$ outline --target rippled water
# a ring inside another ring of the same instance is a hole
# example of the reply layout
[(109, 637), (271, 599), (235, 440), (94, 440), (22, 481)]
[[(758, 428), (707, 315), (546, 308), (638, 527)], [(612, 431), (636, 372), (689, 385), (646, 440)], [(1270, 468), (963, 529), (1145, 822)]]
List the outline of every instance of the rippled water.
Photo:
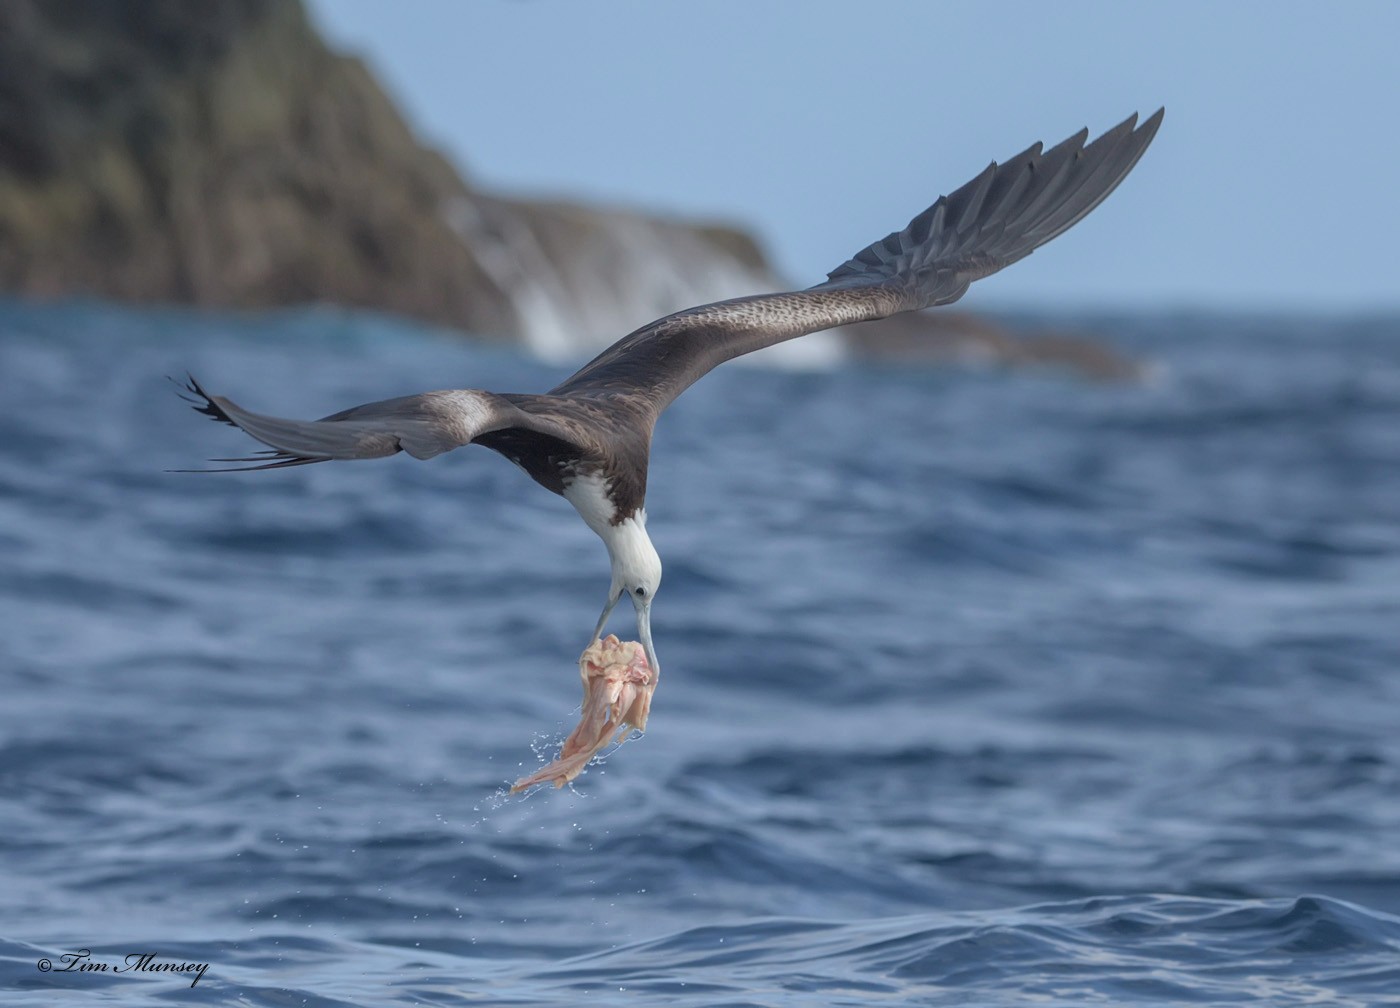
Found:
[[(553, 384), (557, 370), (381, 319), (322, 311), (249, 317), (0, 305), (0, 974), (6, 1004), (545, 1005), (1387, 1004), (1400, 995), (1400, 322), (1138, 316), (1093, 320), (1094, 327), (1163, 364), (1151, 387), (1087, 384), (1057, 375), (861, 370), (809, 375), (722, 368), (677, 403), (658, 431), (648, 513), (667, 571), (654, 616), (664, 675), (647, 738), (629, 742), (567, 790), (506, 799), (501, 787), (542, 761), (570, 727), (579, 698), (575, 664), (609, 583), (604, 549), (568, 507), (488, 451), (220, 477), (164, 473), (248, 444), (183, 407), (162, 376), (187, 370), (251, 408), (311, 417), (366, 400), (451, 384), (531, 392)], [(203, 979), (125, 968), (126, 955), (150, 952), (158, 963), (208, 963)], [(40, 971), (83, 948), (109, 971)]]

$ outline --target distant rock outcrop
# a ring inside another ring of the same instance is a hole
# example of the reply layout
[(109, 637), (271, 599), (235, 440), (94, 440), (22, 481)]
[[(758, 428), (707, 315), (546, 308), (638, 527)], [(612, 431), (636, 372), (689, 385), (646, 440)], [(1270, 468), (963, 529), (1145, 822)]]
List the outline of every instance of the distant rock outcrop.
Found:
[[(297, 0), (5, 0), (0, 5), (0, 289), (32, 298), (87, 295), (123, 300), (243, 308), (321, 301), (386, 310), (466, 330), (485, 338), (521, 342), (551, 356), (577, 356), (671, 310), (782, 285), (750, 236), (733, 228), (692, 224), (620, 210), (502, 199), (474, 190), (439, 154), (422, 146), (361, 61), (326, 48)], [(902, 354), (914, 329), (922, 333), (921, 358), (940, 342), (961, 347), (964, 334), (938, 340), (944, 324), (919, 319), (861, 327), (853, 345), (860, 353)], [(1004, 335), (982, 342), (992, 357), (1015, 361), (1014, 342)], [(808, 352), (843, 348), (840, 336), (803, 342)]]

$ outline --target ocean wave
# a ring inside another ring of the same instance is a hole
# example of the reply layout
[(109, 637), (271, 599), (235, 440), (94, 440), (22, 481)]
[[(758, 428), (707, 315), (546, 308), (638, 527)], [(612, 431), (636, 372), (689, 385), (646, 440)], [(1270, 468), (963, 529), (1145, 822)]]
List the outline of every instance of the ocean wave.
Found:
[[(217, 477), (168, 473), (248, 446), (179, 403), (162, 375), (189, 370), (253, 408), (304, 416), (448, 383), (523, 391), (550, 387), (560, 373), (522, 354), (471, 346), (388, 319), (324, 311), (263, 317), (0, 305), (0, 780), (0, 901), (12, 940), (0, 946), (0, 984), (8, 1003), (477, 1004), (645, 1003), (683, 1005), (1382, 1004), (1398, 990), (1400, 748), (1395, 741), (1399, 475), (1394, 449), (1400, 346), (1376, 327), (1142, 316), (1113, 322), (1119, 339), (1170, 364), (1172, 380), (1149, 387), (1086, 385), (1044, 374), (957, 374), (848, 365), (822, 374), (719, 369), (669, 410), (657, 431), (648, 526), (667, 564), (653, 625), (664, 669), (647, 733), (606, 754), (569, 788), (509, 798), (508, 783), (552, 757), (580, 703), (576, 661), (608, 589), (605, 551), (568, 508), (488, 452)], [(112, 964), (139, 950), (209, 962), (204, 979), (40, 971), (36, 962), (82, 948)]]

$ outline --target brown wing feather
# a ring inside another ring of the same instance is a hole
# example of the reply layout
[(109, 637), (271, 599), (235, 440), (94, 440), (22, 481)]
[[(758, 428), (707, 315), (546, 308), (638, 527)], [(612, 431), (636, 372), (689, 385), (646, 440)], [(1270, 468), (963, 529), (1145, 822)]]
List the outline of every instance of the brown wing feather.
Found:
[(478, 390), (443, 390), (369, 403), (311, 421), (275, 417), (246, 410), (224, 397), (210, 394), (191, 376), (183, 389), (183, 396), (200, 413), (240, 429), (271, 449), (245, 457), (214, 459), (210, 461), (254, 463), (248, 469), (269, 469), (327, 461), (381, 458), (404, 451), (418, 459), (427, 459), (505, 429), (517, 428), (525, 436), (536, 435), (557, 445), (579, 431), (552, 422), (550, 418), (523, 409), (508, 397)]
[(1164, 114), (1161, 109), (1138, 127), (1136, 114), (1086, 146), (1087, 131), (1082, 131), (1046, 152), (1035, 145), (1001, 165), (993, 163), (965, 186), (943, 197), (899, 231), (871, 245), (832, 272), (827, 281), (805, 291), (757, 295), (689, 309), (658, 320), (623, 338), (554, 389), (553, 395), (626, 399), (653, 420), (675, 397), (718, 364), (755, 350), (819, 330), (955, 302), (971, 283), (1017, 261), (1068, 229), (1106, 198), (1135, 165), (1155, 135)]

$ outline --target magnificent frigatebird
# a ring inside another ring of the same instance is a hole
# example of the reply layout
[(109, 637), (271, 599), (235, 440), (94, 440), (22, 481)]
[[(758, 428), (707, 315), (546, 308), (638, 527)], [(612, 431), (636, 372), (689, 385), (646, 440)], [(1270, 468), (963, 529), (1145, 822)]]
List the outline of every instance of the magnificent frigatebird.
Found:
[(595, 643), (624, 592), (631, 599), (647, 662), (659, 674), (650, 629), (650, 607), (661, 582), (662, 564), (646, 532), (645, 496), (651, 436), (657, 416), (690, 385), (724, 361), (809, 333), (957, 301), (972, 282), (1001, 270), (1067, 230), (1102, 202), (1133, 168), (1158, 131), (1163, 109), (1138, 126), (1136, 114), (1087, 145), (1085, 129), (1044, 153), (1040, 142), (1001, 165), (994, 162), (969, 183), (934, 203), (905, 228), (862, 250), (817, 285), (802, 291), (754, 295), (692, 308), (659, 319), (622, 338), (545, 395), (496, 393), (475, 389), (435, 391), (362, 405), (313, 421), (282, 419), (246, 411), (225, 397), (208, 394), (192, 377), (186, 387), (198, 411), (241, 429), (272, 449), (249, 456), (211, 461), (254, 463), (236, 470), (280, 468), (334, 460), (379, 458), (404, 451), (421, 460), (474, 442), (500, 452), (548, 490), (565, 497), (608, 548), (613, 573), (608, 596), (593, 635)]

